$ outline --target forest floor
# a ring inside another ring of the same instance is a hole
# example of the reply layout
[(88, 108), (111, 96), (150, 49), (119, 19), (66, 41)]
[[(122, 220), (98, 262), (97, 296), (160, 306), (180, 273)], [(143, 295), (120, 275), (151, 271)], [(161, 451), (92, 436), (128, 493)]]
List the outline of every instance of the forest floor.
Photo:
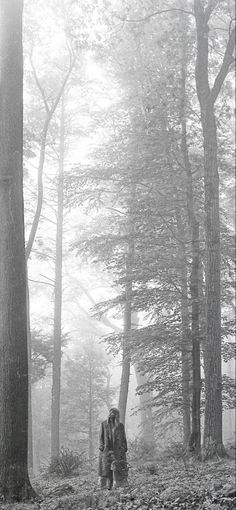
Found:
[(32, 479), (32, 483), (39, 496), (38, 500), (30, 503), (0, 504), (0, 510), (86, 510), (90, 509), (97, 510), (107, 509), (116, 510), (160, 510), (164, 509), (177, 510), (201, 510), (231, 510), (236, 509), (236, 500), (234, 492), (235, 488), (235, 459), (231, 457), (201, 463), (189, 458), (182, 458), (157, 458), (153, 460), (141, 460), (133, 462), (129, 474), (129, 485), (124, 489), (103, 490), (99, 489), (96, 471), (88, 473), (82, 471), (76, 476), (61, 479), (44, 475)]

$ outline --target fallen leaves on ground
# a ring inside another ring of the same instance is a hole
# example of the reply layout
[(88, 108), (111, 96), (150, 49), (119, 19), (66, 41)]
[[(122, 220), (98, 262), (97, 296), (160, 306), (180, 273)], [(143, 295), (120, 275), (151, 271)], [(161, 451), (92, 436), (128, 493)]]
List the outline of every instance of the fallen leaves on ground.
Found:
[(236, 509), (235, 486), (235, 468), (233, 459), (220, 459), (216, 461), (201, 463), (191, 459), (186, 462), (171, 459), (165, 460), (159, 458), (154, 461), (140, 464), (135, 462), (130, 471), (128, 487), (108, 491), (99, 489), (96, 473), (82, 473), (76, 477), (62, 480), (42, 477), (35, 478), (32, 482), (39, 496), (39, 500), (31, 503), (5, 504), (0, 504), (0, 510), (103, 510), (107, 509), (116, 510), (205, 510), (231, 510)]

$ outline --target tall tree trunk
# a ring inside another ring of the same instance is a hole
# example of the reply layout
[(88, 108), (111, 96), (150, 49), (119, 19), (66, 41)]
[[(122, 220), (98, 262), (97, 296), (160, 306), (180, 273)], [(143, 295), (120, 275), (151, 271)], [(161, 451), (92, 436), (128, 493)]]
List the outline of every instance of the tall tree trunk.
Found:
[(106, 389), (106, 404), (109, 412), (109, 409), (110, 411), (112, 405), (111, 400), (111, 387), (110, 383), (111, 379), (111, 374), (108, 367), (106, 378), (106, 382), (107, 380)]
[(28, 281), (27, 266), (26, 264), (26, 270), (27, 282), (26, 287), (27, 287), (26, 291), (27, 319), (27, 334), (28, 356), (28, 372), (29, 390), (28, 401), (29, 405), (28, 418), (28, 466), (33, 472), (33, 440), (32, 405), (32, 393), (31, 388), (32, 390), (31, 379), (32, 372), (31, 359), (31, 339), (30, 316), (30, 301)]
[(190, 395), (190, 383), (191, 361), (190, 355), (192, 346), (191, 343), (190, 320), (189, 314), (188, 283), (186, 251), (184, 241), (184, 228), (182, 222), (181, 214), (176, 209), (176, 214), (178, 235), (181, 240), (179, 247), (179, 253), (181, 262), (180, 269), (181, 302), (181, 327), (182, 331), (181, 346), (181, 356), (182, 378), (182, 405), (183, 427), (183, 443), (186, 448), (188, 446), (191, 433)]
[(206, 341), (205, 402), (205, 415), (204, 444), (205, 456), (209, 457), (216, 453), (221, 455), (223, 451), (222, 432), (222, 394), (221, 371), (221, 316), (220, 293), (221, 289), (220, 278), (220, 262), (221, 258), (220, 247), (220, 229), (219, 206), (219, 180), (217, 166), (217, 154), (216, 125), (213, 111), (208, 111), (207, 118), (203, 123), (204, 141), (205, 192), (206, 236)]
[(194, 12), (196, 21), (197, 37), (197, 54), (195, 75), (198, 99), (200, 104), (204, 151), (204, 176), (205, 198), (205, 226), (206, 248), (206, 357), (205, 388), (206, 393), (205, 402), (204, 451), (205, 458), (224, 454), (222, 435), (222, 393), (221, 370), (221, 313), (220, 294), (221, 290), (220, 273), (221, 260), (220, 243), (219, 185), (219, 179), (217, 159), (217, 132), (214, 105), (228, 72), (230, 66), (233, 61), (233, 54), (235, 42), (235, 28), (229, 31), (229, 38), (220, 69), (216, 77), (212, 89), (209, 85), (208, 47), (209, 29), (208, 23), (212, 13), (216, 7), (218, 2), (214, 0), (209, 0), (205, 9), (201, 0), (194, 0)]
[(42, 132), (41, 139), (40, 152), (40, 156), (38, 170), (38, 192), (37, 205), (27, 244), (26, 247), (26, 259), (28, 260), (30, 256), (35, 238), (41, 214), (42, 207), (43, 203), (43, 173), (45, 157), (47, 135), (50, 122), (49, 113), (47, 115)]
[[(42, 96), (45, 108), (46, 115), (41, 135), (40, 150), (38, 170), (38, 190), (37, 205), (26, 248), (26, 260), (28, 261), (32, 250), (40, 219), (43, 203), (43, 196), (44, 192), (43, 187), (43, 174), (46, 151), (46, 145), (49, 127), (54, 114), (62, 97), (76, 60), (76, 54), (70, 62), (70, 65), (53, 104), (51, 108), (49, 108), (43, 89), (39, 81), (36, 70), (33, 63), (32, 56), (31, 57), (31, 64), (36, 84)], [(29, 460), (33, 465), (33, 458), (31, 454), (32, 448), (31, 444), (33, 440), (32, 435), (32, 417), (30, 417), (29, 426)], [(28, 310), (28, 322), (29, 324), (28, 335), (30, 339), (30, 323), (29, 308)], [(30, 404), (30, 414), (31, 412), (31, 402)], [(58, 435), (58, 430), (54, 433)], [(31, 301), (29, 296), (28, 303)], [(59, 435), (58, 440), (59, 442)]]
[(199, 271), (200, 257), (199, 234), (199, 222), (194, 218), (192, 225), (192, 256), (191, 279), (190, 286), (192, 309), (192, 354), (193, 384), (192, 407), (192, 431), (190, 441), (190, 449), (195, 452), (197, 456), (201, 456), (201, 378), (200, 347), (200, 335), (199, 320), (200, 316), (199, 297)]
[(122, 369), (120, 389), (118, 408), (119, 408), (121, 422), (125, 425), (125, 419), (128, 396), (131, 361), (129, 343), (129, 338), (132, 328), (132, 277), (134, 254), (134, 221), (133, 212), (135, 196), (135, 185), (131, 181), (130, 206), (128, 213), (128, 226), (127, 230), (128, 236), (128, 244), (126, 258), (126, 274), (125, 297), (124, 322), (124, 339), (122, 349)]
[[(175, 213), (179, 238), (180, 239), (179, 246), (180, 259), (182, 262), (180, 269), (181, 303), (182, 338), (180, 349), (181, 347), (182, 391), (182, 405), (183, 427), (183, 442), (186, 447), (190, 435), (190, 428), (191, 424), (190, 411), (190, 359), (189, 352), (190, 348), (189, 341), (188, 293), (186, 251), (184, 243), (185, 238), (183, 222), (181, 216), (181, 212), (176, 208)], [(162, 121), (163, 129), (165, 132), (165, 151), (169, 169), (171, 175), (172, 169), (172, 163), (170, 155), (171, 153), (168, 140), (169, 136), (167, 128), (167, 123), (166, 118), (163, 117)], [(180, 116), (182, 120), (184, 112), (181, 107)]]
[[(152, 408), (150, 404), (152, 397), (152, 392), (145, 392), (139, 395), (140, 406), (141, 422), (141, 436), (143, 441), (147, 446), (154, 454), (155, 446), (155, 442), (153, 422)], [(147, 377), (139, 371), (138, 365), (134, 363), (134, 368), (137, 384), (137, 386), (141, 386), (145, 385), (147, 381)], [(139, 321), (137, 313), (133, 312), (132, 314), (131, 325), (132, 329), (137, 328)]]
[(181, 105), (180, 109), (181, 123), (181, 147), (184, 167), (186, 174), (186, 188), (187, 206), (188, 220), (191, 231), (191, 257), (192, 255), (191, 270), (190, 289), (192, 314), (191, 325), (192, 347), (192, 428), (189, 444), (191, 451), (196, 453), (199, 456), (201, 452), (201, 424), (200, 415), (201, 393), (201, 371), (200, 354), (199, 305), (199, 263), (200, 255), (199, 232), (199, 223), (196, 217), (194, 203), (193, 187), (191, 165), (189, 157), (187, 138), (186, 109), (186, 62), (187, 58), (186, 51), (186, 37), (183, 33), (182, 50), (181, 83)]
[(57, 220), (56, 243), (55, 272), (55, 292), (54, 315), (54, 333), (53, 356), (52, 379), (52, 393), (51, 416), (51, 457), (54, 458), (59, 455), (60, 445), (60, 397), (61, 375), (61, 328), (62, 306), (62, 258), (63, 236), (63, 207), (64, 193), (63, 189), (64, 169), (65, 134), (64, 117), (64, 97), (63, 95), (61, 106), (61, 121), (59, 163), (59, 169), (57, 193)]
[(93, 455), (93, 386), (92, 367), (91, 360), (89, 360), (89, 459), (90, 463), (92, 463)]
[[(146, 444), (148, 448), (152, 449), (154, 454), (155, 443), (154, 432), (153, 422), (152, 409), (150, 405), (150, 401), (152, 397), (151, 393), (145, 392), (139, 395), (141, 414), (141, 436), (143, 440), (144, 444)], [(139, 372), (138, 367), (134, 364), (135, 373), (138, 386), (142, 386), (147, 382), (146, 377)]]
[(120, 420), (124, 425), (125, 423), (126, 409), (127, 405), (129, 385), (130, 373), (130, 368), (131, 362), (128, 341), (128, 336), (131, 331), (131, 316), (132, 312), (131, 303), (132, 281), (128, 281), (126, 285), (126, 298), (124, 314), (124, 338), (122, 352), (122, 368), (120, 388), (119, 399), (118, 407), (120, 412)]
[(182, 405), (183, 425), (183, 443), (186, 448), (189, 443), (191, 432), (191, 426), (190, 403), (190, 365), (191, 335), (189, 325), (188, 295), (187, 272), (186, 254), (184, 252), (183, 259), (184, 263), (181, 268), (181, 310), (182, 332), (181, 352), (182, 368), (182, 397), (183, 401)]
[(23, 67), (22, 44), (22, 18), (23, 2), (19, 0), (0, 0), (0, 59), (1, 77), (0, 100), (0, 283), (0, 438), (0, 498), (8, 500), (20, 500), (29, 498), (33, 493), (29, 480), (27, 466), (28, 424), (28, 364), (27, 341), (26, 288), (26, 274), (24, 230), (23, 185), (23, 166), (22, 162), (23, 136)]

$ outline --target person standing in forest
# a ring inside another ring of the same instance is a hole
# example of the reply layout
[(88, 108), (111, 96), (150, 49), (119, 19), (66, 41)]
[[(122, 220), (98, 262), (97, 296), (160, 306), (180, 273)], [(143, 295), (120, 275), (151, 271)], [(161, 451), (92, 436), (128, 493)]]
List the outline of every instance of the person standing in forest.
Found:
[(128, 472), (126, 456), (127, 448), (127, 443), (124, 425), (120, 421), (120, 415), (119, 410), (115, 408), (111, 408), (109, 412), (108, 419), (102, 422), (101, 425), (99, 439), (99, 468), (100, 486), (102, 490), (106, 488), (109, 490), (113, 487), (123, 486), (127, 484)]

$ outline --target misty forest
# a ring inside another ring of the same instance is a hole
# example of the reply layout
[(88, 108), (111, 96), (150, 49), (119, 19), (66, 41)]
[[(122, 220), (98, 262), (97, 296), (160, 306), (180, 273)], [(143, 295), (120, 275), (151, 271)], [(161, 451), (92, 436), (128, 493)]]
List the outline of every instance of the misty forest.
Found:
[(235, 13), (233, 0), (15, 0), (0, 0), (0, 508), (5, 510), (164, 509), (232, 510), (236, 504), (234, 469), (235, 454), (234, 315), (234, 78)]

